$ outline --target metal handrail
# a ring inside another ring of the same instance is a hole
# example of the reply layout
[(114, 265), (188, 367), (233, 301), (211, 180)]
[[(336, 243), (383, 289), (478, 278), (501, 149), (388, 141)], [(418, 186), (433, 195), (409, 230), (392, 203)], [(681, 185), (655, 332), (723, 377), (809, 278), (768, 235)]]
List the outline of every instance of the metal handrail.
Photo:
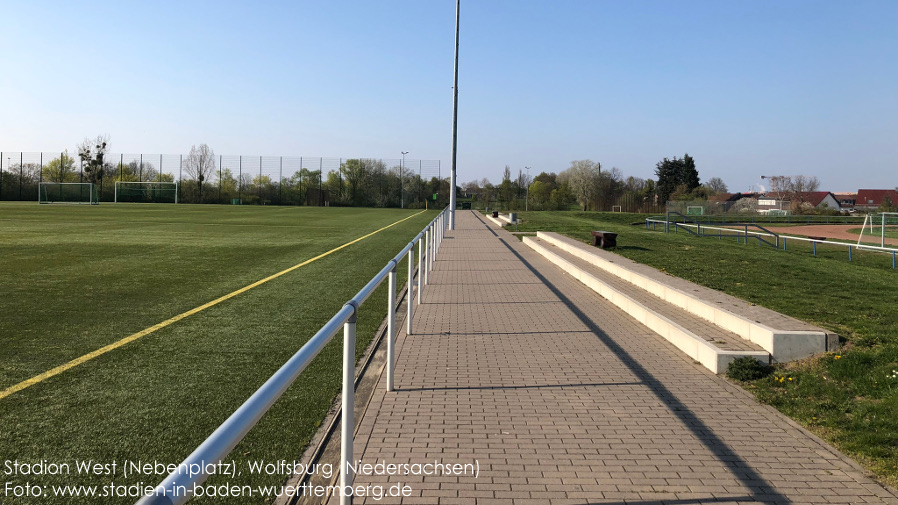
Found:
[[(397, 266), (406, 254), (409, 258), (409, 273), (413, 273), (412, 266), (415, 244), (419, 244), (419, 258), (421, 258), (421, 249), (425, 249), (423, 261), (418, 262), (419, 298), (424, 285), (420, 281), (424, 264), (429, 271), (433, 266), (433, 259), (446, 228), (448, 206), (433, 220), (351, 299), (306, 343), (203, 442), (189, 455), (152, 492), (138, 501), (137, 505), (179, 505), (189, 501), (195, 487), (201, 485), (209, 476), (207, 469), (212, 469), (230, 453), (330, 341), (342, 326), (344, 330), (341, 447), (341, 491), (352, 486), (353, 476), (347, 464), (352, 462), (354, 423), (355, 336), (357, 315), (361, 306), (386, 278), (390, 280), (388, 323), (389, 330), (387, 374), (387, 391), (393, 391), (393, 382), (395, 327), (395, 290)], [(413, 282), (409, 277), (408, 305), (409, 335), (411, 330)], [(351, 496), (341, 492), (341, 504), (351, 504)]]
[[(785, 241), (785, 239), (816, 243), (821, 243), (822, 240), (784, 234), (777, 234), (768, 230), (766, 233), (757, 232), (741, 231), (737, 229), (731, 228), (711, 226), (703, 224), (698, 225), (683, 223), (668, 223), (663, 218), (659, 219), (655, 218), (647, 218), (645, 223), (670, 224), (675, 224), (680, 227), (685, 227), (700, 226), (700, 229), (707, 230), (716, 230), (732, 232), (737, 230), (743, 235), (765, 236), (768, 235), (777, 236)], [(890, 253), (894, 253), (898, 252), (898, 248), (893, 248), (835, 240), (827, 240), (826, 244), (845, 246), (851, 248), (867, 250)], [(734, 226), (745, 226), (740, 223)]]

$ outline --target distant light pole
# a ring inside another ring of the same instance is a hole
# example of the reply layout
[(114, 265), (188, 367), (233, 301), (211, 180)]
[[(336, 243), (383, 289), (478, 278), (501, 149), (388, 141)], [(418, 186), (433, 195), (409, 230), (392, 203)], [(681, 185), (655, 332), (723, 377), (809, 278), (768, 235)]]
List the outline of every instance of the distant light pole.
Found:
[(400, 186), (401, 208), (404, 208), (403, 187), (403, 171), (404, 161), (405, 155), (409, 153), (406, 151), (402, 151), (402, 159), (400, 165), (400, 172), (399, 174)]
[(526, 195), (525, 206), (525, 211), (529, 211), (529, 189), (530, 183), (529, 170), (532, 168), (528, 166), (524, 168), (527, 170), (527, 178), (525, 182), (527, 183)]

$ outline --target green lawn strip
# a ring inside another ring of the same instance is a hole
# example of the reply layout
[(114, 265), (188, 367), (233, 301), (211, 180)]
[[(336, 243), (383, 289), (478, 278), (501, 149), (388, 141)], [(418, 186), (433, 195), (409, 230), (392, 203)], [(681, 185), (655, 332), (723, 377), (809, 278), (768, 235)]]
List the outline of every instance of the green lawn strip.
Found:
[(0, 390), (16, 383), (315, 256), (411, 214), (399, 210), (230, 207), (157, 205), (81, 206), (2, 205), (0, 227), (0, 284), (6, 288), (0, 303), (0, 333), (4, 345), (0, 360)]
[[(826, 247), (818, 245), (816, 258), (807, 242), (789, 241), (787, 252), (753, 242), (737, 244), (735, 238), (698, 237), (684, 232), (666, 234), (661, 230), (646, 230), (642, 215), (612, 213), (552, 212), (530, 212), (519, 214), (524, 219), (519, 231), (556, 231), (585, 242), (591, 242), (590, 230), (619, 232), (615, 253), (697, 283), (767, 307), (839, 333), (846, 340), (838, 359), (830, 354), (780, 366), (775, 374), (746, 385), (760, 400), (781, 410), (859, 461), (891, 485), (898, 485), (898, 375), (892, 372), (898, 368), (898, 315), (892, 294), (898, 275), (891, 267), (891, 257), (880, 253), (853, 250), (851, 263), (844, 247)], [(781, 382), (775, 378), (789, 376)]]
[[(0, 453), (7, 459), (56, 461), (93, 458), (105, 462), (141, 459), (179, 463), (273, 373), (433, 217), (430, 212), (191, 317), (147, 337), (0, 401), (0, 416), (7, 428), (0, 430)], [(232, 454), (244, 473), (233, 484), (279, 484), (285, 476), (248, 475), (246, 461), (290, 459), (298, 457), (331, 405), (340, 388), (342, 339), (339, 334)], [(361, 355), (386, 313), (386, 282), (362, 308), (359, 319), (357, 355)], [(41, 476), (39, 484), (107, 484), (112, 478), (80, 475), (65, 477)], [(66, 499), (39, 503), (133, 503), (134, 499)], [(116, 483), (155, 485), (165, 475), (139, 476), (125, 480), (119, 474)], [(259, 503), (258, 498), (226, 499), (225, 503)], [(405, 281), (404, 268), (399, 268), (400, 283)], [(231, 479), (211, 479), (220, 484)]]
[[(882, 236), (882, 231), (881, 226), (877, 225), (872, 231), (869, 228), (863, 229), (864, 236), (872, 240)], [(885, 238), (898, 238), (898, 227), (890, 226), (887, 225), (885, 231)], [(860, 234), (863, 228), (854, 228), (848, 230), (849, 233)]]

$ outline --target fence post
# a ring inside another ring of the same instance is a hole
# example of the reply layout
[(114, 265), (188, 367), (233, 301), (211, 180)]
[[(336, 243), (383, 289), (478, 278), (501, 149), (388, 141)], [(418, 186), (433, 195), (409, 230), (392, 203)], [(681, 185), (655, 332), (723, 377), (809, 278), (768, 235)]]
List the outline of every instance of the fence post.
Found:
[(352, 316), (344, 325), (344, 339), (342, 401), (341, 452), (340, 485), (341, 483), (340, 501), (341, 505), (352, 505), (352, 494), (347, 495), (343, 492), (352, 486), (354, 476), (348, 464), (353, 462), (354, 405), (355, 351), (356, 330), (358, 307), (355, 302), (351, 301), (354, 310)]
[(408, 279), (407, 284), (408, 288), (407, 293), (407, 335), (412, 335), (413, 317), (413, 312), (414, 304), (413, 306), (414, 282), (414, 245), (413, 243), (408, 253)]
[(848, 246), (848, 251), (849, 261), (852, 261), (852, 257), (851, 246)]
[[(396, 333), (396, 289), (397, 271), (395, 263), (388, 276), (388, 334), (387, 357), (387, 380), (386, 389), (388, 393), (394, 391), (394, 379), (393, 375), (394, 365), (394, 349)], [(411, 312), (409, 312), (409, 321), (411, 317)]]
[(430, 225), (425, 232), (425, 234), (423, 238), (424, 242), (425, 252), (425, 261), (427, 264), (424, 268), (424, 284), (429, 286), (429, 272), (430, 250), (429, 246), (430, 240)]
[[(812, 242), (813, 251), (813, 255), (816, 256), (816, 246), (817, 242), (815, 241)], [(849, 256), (850, 254), (850, 246), (849, 248)]]
[(422, 267), (423, 263), (423, 247), (424, 235), (418, 240), (418, 269), (417, 276), (418, 274), (417, 283), (418, 285), (417, 300), (419, 306), (422, 302), (423, 273)]

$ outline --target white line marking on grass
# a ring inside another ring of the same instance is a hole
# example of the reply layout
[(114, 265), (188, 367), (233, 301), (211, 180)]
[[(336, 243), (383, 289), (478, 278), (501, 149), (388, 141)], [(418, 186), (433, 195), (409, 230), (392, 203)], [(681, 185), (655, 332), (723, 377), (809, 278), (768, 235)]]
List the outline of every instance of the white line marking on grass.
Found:
[(312, 258), (258, 281), (190, 310), (185, 312), (91, 352), (10, 387), (0, 392), (0, 399), (22, 390), (111, 351), (143, 337), (238, 295), (327, 256), (394, 226), (402, 222), (417, 216), (426, 211), (422, 211), (374, 231)]

